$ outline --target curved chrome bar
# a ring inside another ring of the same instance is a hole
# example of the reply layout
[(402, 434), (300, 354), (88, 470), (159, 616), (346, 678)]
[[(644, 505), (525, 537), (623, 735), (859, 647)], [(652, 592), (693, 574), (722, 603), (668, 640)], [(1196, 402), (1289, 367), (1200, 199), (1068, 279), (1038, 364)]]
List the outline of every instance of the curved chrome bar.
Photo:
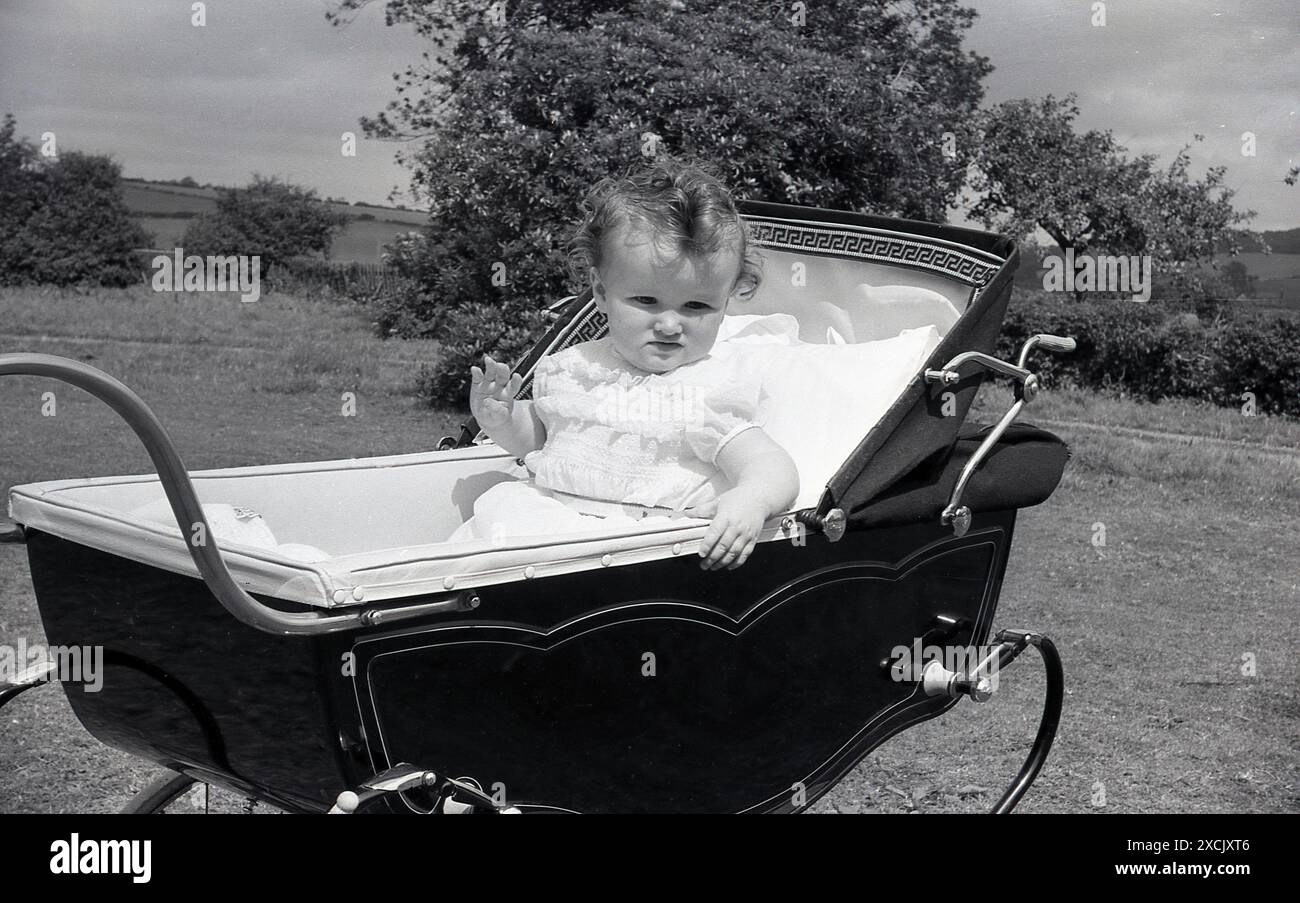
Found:
[(941, 523), (953, 526), (955, 535), (962, 536), (968, 531), (971, 521), (971, 513), (969, 508), (960, 504), (961, 499), (968, 483), (975, 471), (1027, 403), (1027, 399), (1022, 397), (1013, 403), (998, 423), (989, 433), (967, 462), (960, 475), (948, 505), (941, 514)]
[[(174, 445), (156, 416), (132, 390), (106, 373), (77, 361), (52, 355), (29, 353), (0, 354), (0, 375), (26, 375), (57, 379), (82, 389), (103, 401), (124, 419), (143, 443), (157, 471), (183, 537), (196, 525), (202, 524), (205, 538), (214, 536), (202, 510), (189, 476)], [(280, 635), (315, 635), (364, 627), (362, 611), (334, 614), (280, 612), (256, 600), (235, 583), (216, 544), (213, 540), (201, 544), (185, 543), (203, 580), (222, 606), (240, 621), (265, 632)]]
[(961, 504), (961, 499), (971, 477), (1027, 403), (1035, 398), (1041, 387), (1039, 378), (1025, 367), (1029, 353), (1038, 346), (1057, 352), (1075, 351), (1076, 343), (1073, 338), (1042, 334), (1037, 334), (1027, 339), (1021, 350), (1017, 366), (978, 352), (965, 352), (954, 357), (940, 370), (926, 370), (923, 375), (926, 381), (949, 385), (960, 381), (958, 370), (963, 364), (974, 362), (988, 369), (1011, 377), (1019, 383), (1014, 402), (968, 460), (960, 475), (949, 502), (941, 514), (941, 523), (952, 526), (956, 536), (963, 536), (971, 526), (972, 513), (968, 507)]
[(1026, 367), (1028, 356), (1035, 346), (1058, 352), (1073, 352), (1076, 348), (1076, 343), (1073, 338), (1044, 334), (1037, 334), (1028, 338), (1022, 347), (1016, 366), (980, 352), (964, 352), (954, 357), (940, 370), (926, 370), (923, 375), (926, 381), (953, 384), (960, 380), (959, 368), (966, 363), (975, 362), (988, 369), (1015, 379), (1023, 384), (1027, 380), (1033, 375)]
[(948, 385), (956, 382), (961, 378), (957, 372), (960, 367), (969, 362), (976, 362), (986, 368), (1018, 380), (1022, 382), (1031, 375), (1023, 366), (1016, 366), (980, 352), (969, 351), (958, 354), (945, 364), (941, 371), (927, 370), (924, 375), (928, 381), (941, 381)]

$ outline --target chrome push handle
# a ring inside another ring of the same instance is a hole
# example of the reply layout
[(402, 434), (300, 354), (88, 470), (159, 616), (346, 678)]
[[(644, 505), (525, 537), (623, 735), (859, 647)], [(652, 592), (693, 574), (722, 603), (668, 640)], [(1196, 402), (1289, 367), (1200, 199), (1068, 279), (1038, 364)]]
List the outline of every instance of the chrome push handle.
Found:
[(965, 352), (954, 357), (940, 370), (925, 370), (923, 376), (926, 381), (951, 386), (962, 379), (959, 370), (963, 365), (974, 363), (986, 369), (1009, 377), (1017, 382), (1016, 400), (982, 442), (963, 468), (948, 504), (941, 514), (941, 523), (952, 526), (955, 536), (963, 536), (970, 528), (973, 512), (960, 502), (970, 479), (1026, 404), (1033, 400), (1041, 389), (1040, 378), (1025, 367), (1030, 352), (1038, 347), (1057, 352), (1072, 352), (1078, 346), (1073, 338), (1038, 333), (1025, 341), (1015, 365), (979, 352)]
[(1047, 334), (1036, 334), (1026, 341), (1019, 356), (1018, 366), (1024, 369), (1029, 352), (1037, 346), (1058, 353), (1069, 353), (1075, 351), (1077, 346), (1075, 339), (1068, 337), (1063, 337)]

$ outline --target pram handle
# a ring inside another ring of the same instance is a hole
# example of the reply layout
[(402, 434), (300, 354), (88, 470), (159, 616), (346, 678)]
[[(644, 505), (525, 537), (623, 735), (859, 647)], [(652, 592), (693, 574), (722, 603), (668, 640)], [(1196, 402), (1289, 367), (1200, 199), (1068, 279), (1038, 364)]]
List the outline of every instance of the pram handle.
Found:
[(1036, 334), (1028, 339), (1022, 348), (1018, 361), (1018, 366), (1024, 369), (1029, 353), (1033, 348), (1038, 347), (1060, 353), (1068, 353), (1076, 350), (1077, 342), (1071, 337), (1063, 337), (1047, 334)]

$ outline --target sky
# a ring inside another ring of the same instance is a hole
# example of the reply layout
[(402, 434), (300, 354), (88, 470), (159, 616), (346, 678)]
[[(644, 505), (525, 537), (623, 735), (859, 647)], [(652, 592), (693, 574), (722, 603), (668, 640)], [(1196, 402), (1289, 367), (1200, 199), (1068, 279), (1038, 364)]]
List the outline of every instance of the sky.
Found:
[[(204, 27), (194, 27), (189, 0), (0, 0), (0, 111), (16, 114), (19, 133), (35, 140), (52, 131), (59, 148), (111, 154), (129, 177), (246, 185), (253, 172), (281, 177), (351, 201), (386, 202), (393, 187), (406, 188), (408, 173), (394, 162), (395, 144), (363, 139), (358, 119), (379, 112), (396, 95), (393, 74), (419, 62), (426, 47), (408, 25), (385, 27), (381, 1), (375, 0), (346, 28), (331, 27), (324, 18), (331, 0), (208, 0)], [(1102, 26), (1092, 0), (965, 0), (980, 13), (965, 46), (990, 58), (996, 70), (986, 81), (987, 101), (1077, 93), (1081, 128), (1110, 129), (1132, 153), (1153, 152), (1167, 163), (1198, 132), (1206, 139), (1192, 148), (1194, 175), (1224, 163), (1238, 207), (1256, 210), (1255, 229), (1300, 227), (1300, 188), (1282, 184), (1288, 167), (1300, 161), (1300, 19), (1293, 0), (1105, 0)], [(357, 156), (341, 154), (341, 135), (349, 130), (357, 134)], [(1242, 133), (1254, 133), (1255, 156), (1242, 155)], [(809, 15), (816, 15), (816, 0), (806, 0)]]

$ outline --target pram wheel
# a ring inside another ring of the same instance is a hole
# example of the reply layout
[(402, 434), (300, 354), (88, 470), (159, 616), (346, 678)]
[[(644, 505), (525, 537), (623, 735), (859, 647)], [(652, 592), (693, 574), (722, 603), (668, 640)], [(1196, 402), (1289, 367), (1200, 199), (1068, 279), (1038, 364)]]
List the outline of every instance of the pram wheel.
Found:
[(187, 794), (197, 782), (195, 778), (172, 772), (166, 772), (148, 785), (133, 797), (121, 811), (122, 814), (162, 814), (171, 806)]
[[(121, 814), (206, 814), (235, 812), (234, 793), (217, 787), (217, 794), (212, 793), (215, 786), (187, 775), (166, 771), (140, 791), (120, 810)], [(277, 813), (282, 811), (273, 806), (263, 806), (262, 800), (242, 795), (242, 810), (243, 814), (252, 814), (261, 807), (263, 812)], [(197, 788), (203, 788), (201, 793), (195, 793)]]

